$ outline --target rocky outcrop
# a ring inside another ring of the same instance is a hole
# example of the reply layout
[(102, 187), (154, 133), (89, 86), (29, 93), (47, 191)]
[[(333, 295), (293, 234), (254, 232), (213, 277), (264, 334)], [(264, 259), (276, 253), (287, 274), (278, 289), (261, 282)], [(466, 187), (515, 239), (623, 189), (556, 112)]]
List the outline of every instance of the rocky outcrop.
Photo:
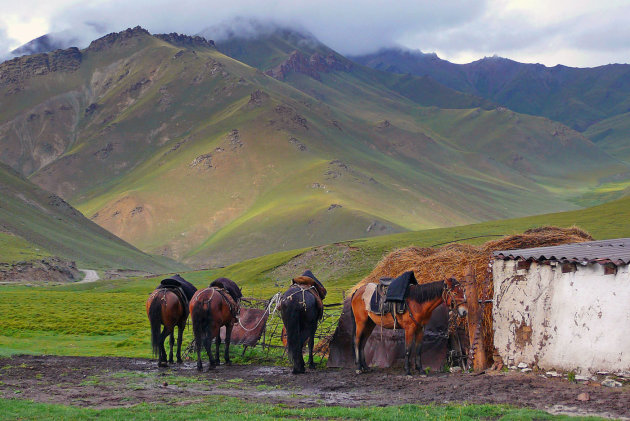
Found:
[(135, 28), (130, 28), (120, 32), (108, 34), (96, 40), (92, 41), (86, 50), (86, 52), (100, 51), (111, 47), (116, 44), (126, 44), (130, 40), (137, 38), (144, 35), (150, 36), (150, 33), (145, 29), (137, 25)]
[(338, 58), (335, 54), (331, 52), (324, 56), (318, 53), (315, 53), (309, 57), (298, 51), (294, 51), (284, 62), (272, 69), (265, 72), (266, 75), (273, 77), (279, 80), (284, 80), (289, 73), (301, 73), (309, 76), (317, 80), (321, 80), (321, 73), (326, 73), (334, 71), (349, 71), (352, 67), (351, 62)]
[(28, 282), (32, 283), (55, 282), (69, 282), (79, 279), (81, 274), (77, 268), (75, 262), (67, 261), (54, 257), (51, 257), (34, 261), (25, 261), (13, 263), (0, 263), (0, 282)]
[(24, 88), (24, 82), (33, 77), (40, 76), (55, 72), (71, 72), (75, 71), (80, 67), (82, 59), (82, 53), (78, 48), (73, 47), (65, 50), (57, 50), (52, 52), (19, 57), (0, 64), (0, 89), (8, 87), (7, 93), (9, 94), (18, 92)]
[(199, 36), (191, 36), (180, 34), (174, 32), (167, 34), (159, 34), (153, 35), (157, 38), (174, 45), (187, 48), (198, 48), (202, 47), (209, 48), (214, 48), (215, 44), (213, 40), (207, 40), (206, 38)]

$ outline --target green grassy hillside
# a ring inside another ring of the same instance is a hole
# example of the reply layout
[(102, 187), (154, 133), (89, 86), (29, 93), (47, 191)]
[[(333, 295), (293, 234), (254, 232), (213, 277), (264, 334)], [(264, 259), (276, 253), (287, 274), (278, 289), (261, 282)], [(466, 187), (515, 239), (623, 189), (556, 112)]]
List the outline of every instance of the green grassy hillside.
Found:
[[(220, 52), (210, 44), (184, 37), (169, 41), (137, 28), (96, 40), (87, 49), (15, 59), (0, 65), (1, 73), (20, 76), (2, 78), (3, 106), (0, 110), (1, 160), (29, 176), (31, 181), (62, 196), (98, 224), (142, 250), (178, 259), (200, 267), (223, 265), (277, 251), (343, 241), (349, 239), (578, 208), (575, 200), (596, 190), (610, 179), (627, 180), (630, 167), (606, 154), (580, 134), (556, 122), (489, 106), (486, 101), (448, 89), (426, 78), (401, 77), (359, 66), (347, 67), (347, 60), (322, 46), (304, 48), (300, 54), (327, 54), (317, 66), (300, 72), (286, 70), (281, 81)], [(261, 53), (249, 61), (260, 66), (277, 66), (295, 47), (285, 36), (284, 44), (272, 40), (263, 48), (241, 43), (245, 56), (255, 51)], [(53, 70), (29, 76), (35, 60), (62, 63)]]
[(0, 163), (0, 193), (3, 199), (0, 208), (0, 262), (9, 263), (34, 260), (53, 255), (66, 259), (76, 261), (81, 267), (96, 268), (115, 268), (134, 269), (157, 273), (184, 269), (185, 266), (165, 258), (147, 255), (89, 220), (57, 196), (45, 191), (26, 180)]

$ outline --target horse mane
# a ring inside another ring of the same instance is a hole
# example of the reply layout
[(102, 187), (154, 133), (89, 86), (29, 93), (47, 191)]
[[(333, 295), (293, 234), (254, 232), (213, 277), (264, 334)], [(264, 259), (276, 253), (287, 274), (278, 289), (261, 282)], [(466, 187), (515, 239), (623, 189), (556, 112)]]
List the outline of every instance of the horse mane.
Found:
[(440, 297), (444, 291), (445, 285), (445, 281), (436, 281), (430, 283), (419, 285), (411, 285), (409, 289), (409, 293), (408, 298), (421, 303)]

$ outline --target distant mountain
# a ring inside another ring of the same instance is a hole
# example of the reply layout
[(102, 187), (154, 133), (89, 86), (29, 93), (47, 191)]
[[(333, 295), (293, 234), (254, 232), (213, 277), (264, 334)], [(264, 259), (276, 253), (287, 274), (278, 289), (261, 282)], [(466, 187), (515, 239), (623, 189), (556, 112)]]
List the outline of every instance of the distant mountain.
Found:
[(581, 134), (550, 119), (516, 113), (489, 100), (449, 88), (429, 76), (421, 77), (380, 71), (356, 64), (308, 36), (283, 29), (255, 37), (234, 35), (216, 45), (205, 38), (174, 34), (153, 35), (138, 27), (96, 39), (84, 50), (73, 48), (17, 58), (0, 64), (0, 159), (34, 182), (62, 197), (98, 224), (144, 251), (163, 255), (198, 266), (220, 265), (277, 251), (337, 242), (360, 237), (576, 208), (576, 200), (616, 186), (617, 181), (630, 179), (630, 167), (608, 155)]
[(563, 123), (579, 131), (583, 131), (595, 123), (630, 111), (630, 64), (614, 64), (592, 68), (573, 68), (560, 65), (549, 67), (539, 64), (526, 64), (499, 57), (490, 57), (466, 64), (456, 64), (440, 59), (437, 55), (398, 49), (384, 49), (375, 53), (361, 56), (349, 57), (356, 62), (377, 69), (390, 72), (423, 76), (428, 76), (445, 85), (456, 90), (483, 97), (520, 113), (543, 116)]
[(86, 218), (78, 211), (58, 196), (36, 186), (5, 165), (0, 163), (0, 195), (2, 199), (0, 206), (0, 234), (8, 234), (20, 240), (10, 242), (19, 249), (4, 249), (0, 253), (0, 264), (7, 261), (2, 259), (7, 255), (34, 254), (50, 255), (78, 262), (79, 267), (110, 269), (130, 269), (158, 273), (162, 273), (185, 269), (185, 266), (165, 258), (147, 255)]
[(68, 38), (55, 36), (51, 34), (47, 34), (34, 39), (11, 51), (11, 54), (16, 56), (27, 55), (50, 52), (59, 49), (65, 49), (77, 45), (78, 39), (72, 37)]

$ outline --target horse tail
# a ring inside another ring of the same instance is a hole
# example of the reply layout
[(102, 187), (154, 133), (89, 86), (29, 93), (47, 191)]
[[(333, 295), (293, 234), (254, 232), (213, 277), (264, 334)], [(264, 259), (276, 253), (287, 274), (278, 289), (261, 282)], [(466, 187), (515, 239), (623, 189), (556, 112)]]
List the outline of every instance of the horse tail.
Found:
[(294, 367), (294, 373), (299, 364), (299, 359), (301, 358), (302, 346), (300, 342), (301, 338), (301, 331), (300, 327), (301, 321), (300, 309), (296, 300), (290, 299), (282, 301), (281, 309), (281, 313), (284, 325), (286, 329), (287, 337), (288, 356)]
[(149, 319), (151, 328), (151, 341), (152, 351), (154, 356), (160, 355), (160, 329), (162, 322), (162, 308), (161, 299), (156, 296), (152, 300), (149, 307), (148, 314)]
[[(210, 328), (212, 321), (212, 316), (210, 307), (205, 312), (203, 302), (197, 300), (192, 307), (191, 315), (192, 319), (192, 327), (195, 340), (195, 344), (196, 352), (199, 352), (203, 349), (207, 334)], [(208, 302), (208, 306), (210, 306), (211, 302)]]

